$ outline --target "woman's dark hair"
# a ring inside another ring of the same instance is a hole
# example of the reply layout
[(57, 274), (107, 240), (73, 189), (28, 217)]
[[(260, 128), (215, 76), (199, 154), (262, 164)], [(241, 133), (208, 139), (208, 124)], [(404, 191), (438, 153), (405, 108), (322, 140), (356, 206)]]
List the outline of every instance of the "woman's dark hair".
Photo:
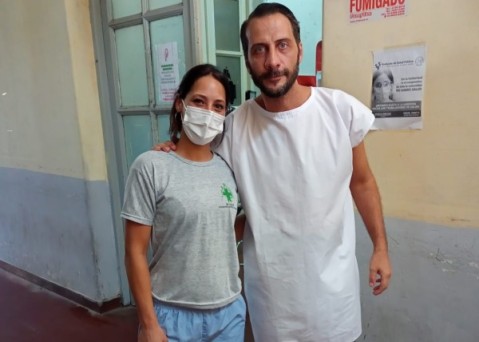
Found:
[(179, 99), (185, 99), (186, 96), (190, 91), (196, 81), (202, 77), (210, 75), (223, 85), (225, 92), (226, 107), (230, 102), (230, 98), (231, 94), (229, 92), (228, 79), (225, 74), (218, 69), (214, 65), (208, 64), (201, 64), (193, 67), (186, 72), (175, 94), (175, 98), (170, 113), (170, 127), (169, 132), (171, 141), (177, 144), (182, 127), (181, 115), (176, 110), (176, 101)]
[(299, 22), (294, 15), (290, 9), (283, 5), (278, 3), (263, 3), (258, 5), (255, 9), (242, 24), (240, 34), (241, 40), (244, 56), (246, 61), (248, 61), (248, 47), (249, 43), (246, 35), (246, 31), (249, 24), (252, 19), (262, 17), (279, 13), (285, 16), (289, 21), (291, 25), (293, 33), (295, 39), (298, 44), (301, 42), (300, 35), (300, 27)]

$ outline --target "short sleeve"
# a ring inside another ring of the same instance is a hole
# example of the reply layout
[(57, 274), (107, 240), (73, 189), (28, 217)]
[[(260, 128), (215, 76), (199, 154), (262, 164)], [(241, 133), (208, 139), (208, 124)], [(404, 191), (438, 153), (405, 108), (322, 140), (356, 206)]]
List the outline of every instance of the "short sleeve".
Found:
[(338, 91), (336, 98), (336, 106), (349, 132), (349, 135), (352, 147), (355, 147), (361, 143), (371, 128), (375, 118), (370, 109), (354, 97), (342, 91)]
[(154, 170), (151, 162), (144, 153), (136, 159), (132, 165), (126, 182), (123, 206), (121, 214), (121, 217), (138, 223), (150, 226), (153, 224), (154, 217), (156, 209), (156, 196), (154, 180)]
[(233, 126), (235, 111), (226, 117), (225, 122), (224, 131), (222, 135), (217, 137), (213, 143), (212, 147), (217, 154), (221, 156), (223, 160), (225, 160), (229, 167), (232, 169), (232, 148), (233, 130)]

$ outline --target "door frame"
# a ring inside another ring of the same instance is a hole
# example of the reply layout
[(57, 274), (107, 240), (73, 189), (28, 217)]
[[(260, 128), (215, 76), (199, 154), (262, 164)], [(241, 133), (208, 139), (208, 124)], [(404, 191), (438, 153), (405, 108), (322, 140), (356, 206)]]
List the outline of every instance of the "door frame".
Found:
[[(119, 113), (119, 82), (114, 70), (117, 70), (117, 60), (114, 49), (112, 25), (117, 28), (135, 21), (147, 25), (153, 20), (161, 19), (158, 15), (160, 11), (154, 10), (125, 18), (121, 21), (108, 20), (112, 17), (110, 11), (109, 0), (89, 0), (94, 48), (97, 68), (97, 75), (100, 98), (100, 105), (106, 157), (108, 182), (112, 206), (111, 211), (115, 234), (116, 251), (119, 267), (118, 273), (122, 305), (130, 305), (133, 301), (124, 264), (125, 248), (124, 220), (120, 217), (125, 183), (128, 172), (122, 117)], [(185, 62), (187, 69), (193, 65), (202, 61), (204, 52), (203, 45), (200, 39), (192, 39), (192, 37), (202, 37), (202, 27), (204, 19), (202, 6), (195, 1), (183, 0), (182, 4), (169, 7), (169, 15), (175, 15), (179, 13), (183, 16), (185, 40)], [(151, 108), (151, 99), (155, 97), (153, 83), (153, 71), (149, 31), (145, 29), (145, 51), (149, 99), (149, 112), (153, 113), (154, 108)], [(152, 122), (152, 131), (153, 143), (158, 142), (158, 128), (156, 118)], [(139, 111), (145, 112), (145, 108), (128, 108), (127, 111), (132, 114)], [(142, 8), (146, 8), (147, 0), (142, 0)]]

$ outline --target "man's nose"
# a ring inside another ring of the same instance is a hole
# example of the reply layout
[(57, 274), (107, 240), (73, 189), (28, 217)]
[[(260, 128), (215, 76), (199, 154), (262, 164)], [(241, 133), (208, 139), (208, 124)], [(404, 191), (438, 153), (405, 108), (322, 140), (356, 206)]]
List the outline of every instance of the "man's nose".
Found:
[(280, 63), (279, 56), (276, 50), (274, 49), (270, 49), (267, 54), (266, 61), (265, 60), (266, 67), (272, 68), (275, 69), (280, 66)]

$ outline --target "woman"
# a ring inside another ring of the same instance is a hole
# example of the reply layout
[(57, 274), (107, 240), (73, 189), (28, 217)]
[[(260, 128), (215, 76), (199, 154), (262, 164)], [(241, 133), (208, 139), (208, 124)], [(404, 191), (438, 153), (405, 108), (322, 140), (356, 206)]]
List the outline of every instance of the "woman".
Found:
[[(209, 145), (215, 136), (222, 133), (225, 114), (229, 102), (228, 79), (212, 65), (203, 64), (194, 67), (186, 73), (178, 89), (170, 114), (170, 133), (177, 146), (175, 152), (163, 153), (148, 151), (139, 156), (132, 165), (127, 181), (122, 216), (126, 221), (126, 254), (125, 261), (129, 283), (136, 303), (140, 325), (138, 341), (244, 341), (245, 304), (241, 294), (241, 283), (238, 276), (239, 268), (234, 229), (238, 197), (235, 183), (232, 173), (224, 161), (212, 152)], [(151, 237), (152, 259), (148, 267), (146, 256)]]
[(373, 106), (379, 103), (385, 103), (394, 101), (393, 97), (394, 87), (394, 78), (392, 72), (388, 69), (382, 69), (380, 70), (376, 70), (373, 74), (373, 83), (372, 81), (373, 94), (372, 98), (373, 102)]

